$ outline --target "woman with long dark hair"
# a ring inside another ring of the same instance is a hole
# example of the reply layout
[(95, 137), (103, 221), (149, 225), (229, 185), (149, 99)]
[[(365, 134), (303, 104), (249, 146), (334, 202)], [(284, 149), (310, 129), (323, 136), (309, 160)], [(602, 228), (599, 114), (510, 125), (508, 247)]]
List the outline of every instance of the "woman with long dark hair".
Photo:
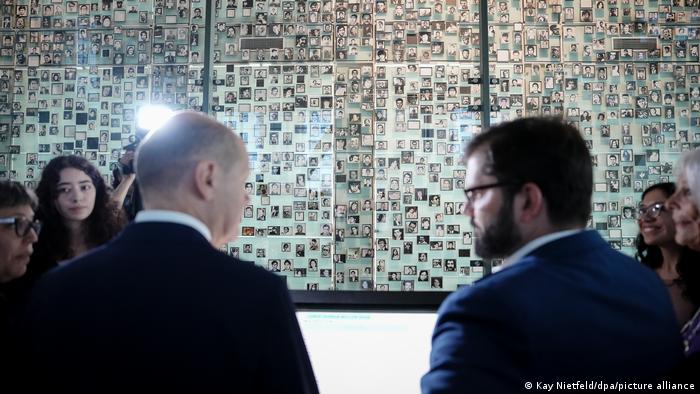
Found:
[(666, 201), (676, 190), (674, 183), (660, 183), (651, 186), (644, 191), (638, 211), (638, 224), (641, 231), (636, 240), (636, 258), (645, 265), (654, 270), (666, 285), (668, 289), (678, 321), (681, 326), (691, 318), (700, 304), (700, 286), (698, 273), (700, 257), (700, 253), (678, 244), (675, 240), (675, 228), (672, 216), (665, 208)]
[(40, 203), (36, 215), (43, 225), (29, 268), (30, 280), (35, 278), (52, 268), (84, 253), (108, 241), (120, 232), (125, 223), (124, 217), (121, 213), (121, 206), (112, 199), (103, 178), (95, 167), (85, 158), (77, 156), (60, 156), (51, 160), (44, 169), (36, 191)]

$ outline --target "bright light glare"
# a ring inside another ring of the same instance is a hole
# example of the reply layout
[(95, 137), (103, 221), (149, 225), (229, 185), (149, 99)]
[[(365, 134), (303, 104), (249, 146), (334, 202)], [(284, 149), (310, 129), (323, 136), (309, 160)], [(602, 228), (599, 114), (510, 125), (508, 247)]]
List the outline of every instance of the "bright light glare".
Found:
[(149, 131), (157, 128), (166, 122), (171, 117), (174, 115), (174, 111), (166, 106), (158, 105), (147, 105), (139, 108), (137, 115), (137, 126), (141, 129)]

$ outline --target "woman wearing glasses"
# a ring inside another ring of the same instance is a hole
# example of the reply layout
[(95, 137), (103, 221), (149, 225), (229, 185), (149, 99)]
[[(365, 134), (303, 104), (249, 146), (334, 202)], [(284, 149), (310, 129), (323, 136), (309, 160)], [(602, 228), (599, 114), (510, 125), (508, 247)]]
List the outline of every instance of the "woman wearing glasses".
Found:
[(640, 232), (636, 240), (636, 258), (656, 272), (667, 287), (680, 327), (692, 317), (700, 302), (698, 291), (698, 277), (692, 271), (700, 259), (700, 254), (678, 244), (674, 239), (676, 232), (672, 216), (663, 206), (676, 189), (674, 183), (661, 183), (650, 186), (642, 193), (642, 200), (638, 209), (638, 223)]
[(109, 241), (122, 229), (125, 219), (120, 210), (120, 205), (111, 198), (104, 180), (96, 168), (87, 159), (77, 156), (60, 156), (51, 160), (44, 169), (36, 191), (39, 201), (37, 217), (42, 223), (43, 229), (35, 248), (35, 252), (28, 267), (28, 274), (24, 280), (28, 286), (43, 273)]
[(9, 282), (24, 275), (33, 250), (32, 244), (37, 241), (39, 225), (34, 219), (34, 209), (36, 205), (35, 197), (18, 182), (0, 181), (0, 338), (3, 338), (11, 312), (11, 299), (7, 287)]

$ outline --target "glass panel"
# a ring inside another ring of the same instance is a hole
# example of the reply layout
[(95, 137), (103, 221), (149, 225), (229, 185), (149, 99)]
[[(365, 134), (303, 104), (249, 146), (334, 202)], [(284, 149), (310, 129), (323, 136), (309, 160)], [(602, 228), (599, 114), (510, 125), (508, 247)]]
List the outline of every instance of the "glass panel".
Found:
[[(527, 1), (500, 2), (490, 15), (491, 104), (498, 108), (491, 115), (494, 122), (530, 115), (560, 115), (581, 128), (595, 163), (594, 209), (590, 225), (601, 232), (614, 248), (634, 254), (634, 239), (638, 232), (634, 213), (641, 191), (654, 183), (672, 180), (671, 168), (681, 152), (697, 145), (700, 122), (700, 98), (698, 54), (700, 19), (696, 2), (676, 2), (664, 5), (637, 0), (633, 2), (617, 0), (600, 1), (582, 0), (573, 2)], [(524, 23), (512, 23), (513, 16), (522, 13)]]
[[(242, 135), (247, 144), (253, 169), (249, 184), (253, 199), (246, 211), (240, 241), (226, 246), (228, 252), (285, 275), (293, 289), (450, 290), (482, 277), (485, 264), (472, 253), (472, 228), (460, 215), (465, 170), (460, 161), (462, 145), (481, 129), (480, 3), (468, 0), (214, 1), (213, 25), (207, 26), (205, 3), (192, 0), (87, 2), (4, 1), (0, 23), (0, 178), (13, 178), (34, 185), (43, 165), (56, 154), (80, 153), (92, 159), (107, 178), (123, 146), (135, 140), (137, 109), (148, 103), (207, 111)], [(509, 0), (488, 2), (488, 49), (491, 123), (537, 114), (561, 115), (581, 128), (596, 164), (592, 225), (616, 247), (632, 254), (637, 229), (634, 217), (639, 193), (653, 183), (672, 179), (672, 166), (682, 151), (696, 147), (700, 138), (700, 13), (696, 0), (659, 4), (638, 0)], [(205, 59), (205, 33), (211, 31), (211, 59)]]

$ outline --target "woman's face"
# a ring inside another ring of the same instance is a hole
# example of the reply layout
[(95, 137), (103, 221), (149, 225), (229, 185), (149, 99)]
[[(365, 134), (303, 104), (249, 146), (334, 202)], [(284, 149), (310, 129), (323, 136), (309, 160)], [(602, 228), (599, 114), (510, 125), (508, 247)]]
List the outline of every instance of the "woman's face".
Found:
[(646, 213), (638, 218), (638, 223), (640, 231), (645, 243), (649, 245), (661, 246), (670, 244), (674, 242), (675, 231), (675, 227), (671, 213), (662, 208), (657, 217), (653, 217), (654, 205), (658, 203), (664, 204), (669, 197), (660, 189), (654, 189), (646, 194), (640, 204), (640, 208), (646, 209)]
[(96, 196), (96, 190), (91, 178), (84, 171), (74, 168), (66, 168), (60, 171), (60, 179), (56, 189), (58, 193), (55, 202), (56, 209), (63, 218), (65, 222), (80, 222), (88, 218), (92, 212), (94, 208)]
[(695, 250), (700, 250), (700, 216), (693, 200), (685, 175), (679, 175), (677, 183), (677, 190), (666, 202), (666, 207), (671, 210), (676, 232), (675, 237), (676, 242)]
[[(0, 228), (0, 284), (21, 276), (26, 272), (26, 268), (32, 253), (32, 244), (37, 241), (37, 233), (33, 230), (29, 230), (26, 235), (18, 236), (13, 225), (2, 225)], [(19, 206), (0, 209), (0, 216), (5, 217), (19, 217), (30, 222), (34, 217), (34, 212), (30, 205), (19, 205)]]

